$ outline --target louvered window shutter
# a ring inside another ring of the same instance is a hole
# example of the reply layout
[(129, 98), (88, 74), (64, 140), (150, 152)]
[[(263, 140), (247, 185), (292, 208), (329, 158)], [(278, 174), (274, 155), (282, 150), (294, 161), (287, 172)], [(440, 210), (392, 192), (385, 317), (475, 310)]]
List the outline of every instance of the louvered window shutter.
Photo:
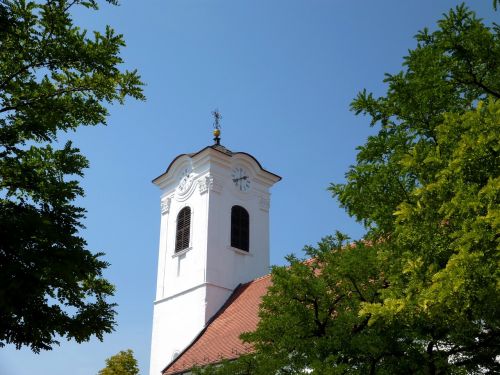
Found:
[(249, 251), (249, 215), (247, 211), (242, 207), (237, 205), (232, 207), (231, 212), (231, 246), (245, 251)]
[(175, 253), (185, 249), (189, 247), (190, 237), (190, 231), (191, 211), (190, 207), (184, 207), (179, 213), (177, 217), (177, 225), (176, 236)]

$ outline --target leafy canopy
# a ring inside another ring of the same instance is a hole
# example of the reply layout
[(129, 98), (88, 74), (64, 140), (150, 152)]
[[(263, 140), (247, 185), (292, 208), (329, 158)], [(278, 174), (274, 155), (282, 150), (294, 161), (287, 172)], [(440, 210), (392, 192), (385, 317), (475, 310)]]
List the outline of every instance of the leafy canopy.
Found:
[(28, 346), (34, 351), (51, 349), (61, 336), (81, 342), (94, 335), (101, 339), (104, 333), (112, 332), (114, 324), (114, 305), (106, 300), (114, 293), (114, 288), (101, 274), (108, 264), (102, 260), (102, 253), (94, 254), (86, 248), (86, 243), (79, 233), (86, 210), (73, 204), (74, 200), (84, 193), (78, 182), (89, 162), (70, 141), (60, 147), (57, 142), (61, 132), (73, 131), (79, 126), (104, 124), (108, 113), (106, 105), (114, 102), (123, 103), (126, 97), (143, 99), (140, 79), (136, 71), (122, 70), (120, 51), (125, 45), (123, 37), (107, 26), (104, 32), (89, 33), (75, 25), (70, 14), (74, 7), (82, 7), (98, 10), (97, 1), (65, 0), (29, 1), (23, 0), (0, 0), (0, 326), (0, 347), (10, 342), (18, 347)]
[(331, 184), (330, 190), (346, 210), (368, 228), (365, 240), (350, 244), (342, 234), (324, 239), (316, 248), (305, 248), (310, 261), (289, 256), (289, 266), (272, 268), (273, 283), (261, 305), (260, 322), (256, 331), (241, 336), (255, 347), (256, 352), (238, 361), (204, 370), (209, 374), (226, 374), (229, 367), (233, 374), (410, 374), (467, 374), (500, 373), (500, 329), (500, 65), (500, 29), (497, 25), (487, 26), (464, 6), (459, 6), (440, 19), (437, 31), (423, 30), (416, 35), (417, 45), (405, 58), (402, 72), (386, 75), (387, 93), (378, 99), (364, 89), (352, 103), (353, 112), (367, 116), (379, 131), (359, 148), (356, 164), (348, 169), (345, 184)]
[(121, 351), (117, 354), (106, 359), (106, 367), (102, 369), (98, 372), (98, 375), (135, 375), (139, 374), (139, 370), (137, 361), (135, 358), (131, 349), (125, 351)]

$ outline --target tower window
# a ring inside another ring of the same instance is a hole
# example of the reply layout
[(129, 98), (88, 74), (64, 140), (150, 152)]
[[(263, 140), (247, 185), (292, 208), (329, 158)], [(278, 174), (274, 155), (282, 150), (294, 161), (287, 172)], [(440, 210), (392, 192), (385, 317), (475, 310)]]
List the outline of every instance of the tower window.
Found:
[(189, 248), (190, 236), (191, 211), (190, 207), (184, 207), (177, 216), (176, 242), (175, 247), (175, 253), (185, 249)]
[(231, 246), (245, 251), (249, 251), (249, 215), (246, 209), (240, 206), (236, 205), (231, 208)]

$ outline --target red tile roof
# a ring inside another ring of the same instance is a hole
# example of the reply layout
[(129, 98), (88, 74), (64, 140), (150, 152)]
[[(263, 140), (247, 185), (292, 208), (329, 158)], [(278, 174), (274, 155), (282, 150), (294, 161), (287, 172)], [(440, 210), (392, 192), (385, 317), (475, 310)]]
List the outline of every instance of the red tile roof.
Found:
[(271, 275), (267, 275), (239, 286), (214, 317), (210, 320), (205, 328), (181, 354), (162, 371), (164, 375), (182, 374), (196, 365), (201, 366), (219, 362), (223, 359), (237, 359), (240, 355), (254, 351), (252, 346), (241, 341), (238, 337), (244, 332), (254, 331), (259, 320), (258, 313), (261, 300), (271, 283)]

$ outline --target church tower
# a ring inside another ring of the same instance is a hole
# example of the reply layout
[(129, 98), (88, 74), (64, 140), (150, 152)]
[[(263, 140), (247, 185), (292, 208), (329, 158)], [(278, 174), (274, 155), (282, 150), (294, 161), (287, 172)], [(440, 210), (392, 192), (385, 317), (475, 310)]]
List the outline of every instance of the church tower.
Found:
[(215, 129), (215, 145), (208, 146), (195, 153), (180, 155), (173, 160), (165, 172), (152, 181), (161, 189), (161, 220), (156, 299), (154, 306), (150, 375), (157, 375), (183, 350), (191, 343), (213, 315), (217, 312), (238, 285), (269, 273), (269, 226), (270, 188), (282, 178), (262, 168), (261, 164), (252, 155), (242, 152), (232, 152), (220, 144), (220, 131)]

